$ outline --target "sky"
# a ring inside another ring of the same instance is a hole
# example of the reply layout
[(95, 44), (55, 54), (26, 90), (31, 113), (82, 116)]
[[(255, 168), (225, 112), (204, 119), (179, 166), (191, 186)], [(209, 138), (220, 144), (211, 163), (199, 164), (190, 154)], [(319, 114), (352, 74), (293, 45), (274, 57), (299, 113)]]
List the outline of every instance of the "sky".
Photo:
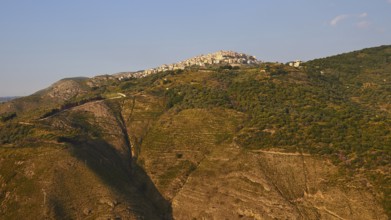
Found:
[(172, 0), (67, 0), (0, 0), (0, 96), (25, 96), (44, 88), (63, 78), (82, 76), (92, 77), (98, 75), (140, 70), (177, 62), (197, 55), (210, 53), (220, 50), (231, 50), (256, 56), (260, 61), (285, 62), (298, 59), (305, 61), (370, 47), (391, 44), (391, 0), (268, 0), (202, 0), (194, 1)]

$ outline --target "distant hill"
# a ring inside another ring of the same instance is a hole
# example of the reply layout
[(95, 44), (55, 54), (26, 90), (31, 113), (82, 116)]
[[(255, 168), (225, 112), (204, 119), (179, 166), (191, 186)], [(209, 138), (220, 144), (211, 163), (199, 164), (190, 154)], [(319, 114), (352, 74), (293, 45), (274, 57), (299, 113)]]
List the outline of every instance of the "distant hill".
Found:
[(22, 219), (26, 216), (35, 216), (39, 219), (247, 219), (389, 219), (391, 212), (391, 46), (381, 46), (305, 62), (296, 67), (277, 63), (258, 62), (245, 65), (213, 64), (161, 71), (141, 77), (100, 76), (92, 78), (64, 79), (31, 96), (16, 99), (6, 104), (0, 104), (0, 216), (5, 219)]
[(0, 103), (5, 102), (18, 98), (18, 96), (13, 96), (9, 97), (0, 97)]

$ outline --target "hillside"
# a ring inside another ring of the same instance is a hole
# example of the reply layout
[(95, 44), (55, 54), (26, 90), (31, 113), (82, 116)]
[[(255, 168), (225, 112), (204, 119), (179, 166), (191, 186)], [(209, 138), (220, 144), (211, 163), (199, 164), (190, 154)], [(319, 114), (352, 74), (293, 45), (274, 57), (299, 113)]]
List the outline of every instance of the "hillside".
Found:
[(92, 78), (65, 79), (31, 96), (0, 104), (0, 219), (19, 219), (29, 215), (33, 219), (276, 219), (388, 219), (391, 215), (390, 187), (391, 133), (391, 46), (382, 46), (310, 61), (297, 68), (277, 63), (254, 63), (235, 66), (219, 63), (202, 66), (190, 66), (183, 69), (166, 70), (138, 78), (133, 77), (103, 76)]

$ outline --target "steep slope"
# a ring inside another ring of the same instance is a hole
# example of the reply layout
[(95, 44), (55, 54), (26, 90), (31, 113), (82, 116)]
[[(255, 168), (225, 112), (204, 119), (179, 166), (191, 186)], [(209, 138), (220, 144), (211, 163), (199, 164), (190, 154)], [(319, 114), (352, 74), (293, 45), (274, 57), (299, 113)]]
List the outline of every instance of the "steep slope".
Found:
[[(23, 218), (27, 215), (37, 219), (49, 218), (54, 219), (109, 219), (119, 218), (126, 219), (137, 219), (141, 217), (149, 219), (156, 219), (169, 218), (169, 205), (158, 193), (149, 178), (137, 165), (132, 165), (130, 149), (121, 122), (117, 120), (115, 112), (103, 101), (95, 101), (68, 110), (48, 118), (36, 121), (24, 122), (18, 125), (29, 127), (29, 131), (23, 135), (22, 140), (13, 140), (0, 148), (1, 154), (0, 178), (2, 207), (0, 217), (7, 219), (18, 219)], [(11, 127), (6, 131), (12, 131)]]
[(173, 210), (175, 219), (188, 219), (195, 216), (210, 219), (301, 219), (386, 219), (381, 207), (376, 205), (376, 200), (366, 185), (367, 181), (361, 182), (351, 182), (337, 174), (337, 168), (328, 162), (306, 154), (281, 152), (268, 150), (248, 152), (241, 151), (233, 145), (227, 145), (224, 149), (216, 150), (200, 164), (197, 170), (191, 175), (182, 189), (173, 200)]
[[(391, 82), (390, 45), (308, 62), (297, 68), (277, 63), (267, 63), (239, 66), (215, 65), (162, 72), (142, 78), (132, 78), (120, 81), (110, 77), (100, 77), (81, 81), (83, 91), (77, 91), (64, 102), (42, 107), (46, 102), (38, 100), (27, 108), (20, 108), (15, 116), (5, 111), (0, 124), (0, 186), (1, 218), (17, 219), (26, 215), (52, 219), (118, 218), (127, 219), (365, 219), (387, 219), (390, 214), (390, 178), (391, 116), (388, 108), (391, 92), (387, 82)], [(59, 89), (45, 94), (67, 94), (66, 90)], [(74, 83), (69, 81), (63, 88), (73, 87)], [(24, 100), (14, 100), (23, 105)]]

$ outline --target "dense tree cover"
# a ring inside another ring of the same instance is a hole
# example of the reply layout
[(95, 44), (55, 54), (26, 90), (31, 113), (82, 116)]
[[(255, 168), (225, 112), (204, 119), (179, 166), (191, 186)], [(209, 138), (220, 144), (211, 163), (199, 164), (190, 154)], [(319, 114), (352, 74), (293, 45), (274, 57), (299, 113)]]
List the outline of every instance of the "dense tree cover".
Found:
[(307, 72), (314, 82), (318, 82), (320, 86), (332, 86), (340, 91), (347, 97), (358, 97), (360, 102), (369, 105), (374, 105), (383, 104), (387, 101), (390, 105), (391, 95), (391, 46), (380, 46), (382, 47), (371, 48), (322, 59), (317, 59), (306, 63)]
[(176, 87), (167, 91), (166, 95), (168, 99), (167, 103), (167, 107), (170, 108), (177, 104), (182, 103), (184, 108), (195, 108), (218, 107), (231, 107), (230, 99), (228, 95), (225, 90), (219, 89), (210, 88), (194, 85), (183, 85)]
[(217, 88), (212, 88), (200, 85), (181, 85), (173, 88), (166, 92), (168, 98), (167, 107), (188, 108), (222, 107), (231, 108), (248, 114), (249, 118), (238, 138), (243, 147), (253, 149), (279, 146), (291, 150), (295, 150), (299, 147), (311, 152), (326, 153), (337, 153), (343, 151), (349, 153), (354, 152), (361, 155), (369, 150), (386, 150), (387, 146), (391, 146), (391, 136), (386, 117), (370, 111), (344, 97), (339, 91), (327, 86), (317, 87), (310, 84), (283, 84), (273, 80), (255, 80), (251, 78), (238, 81), (238, 77), (243, 78), (244, 71), (240, 74), (233, 72), (226, 73), (222, 72), (213, 74), (211, 80), (218, 80), (222, 84)]
[(20, 142), (27, 139), (33, 131), (33, 126), (14, 123), (8, 123), (0, 127), (0, 145), (18, 142)]
[(13, 119), (17, 117), (17, 114), (14, 112), (5, 112), (7, 113), (0, 114), (0, 121), (5, 122)]

